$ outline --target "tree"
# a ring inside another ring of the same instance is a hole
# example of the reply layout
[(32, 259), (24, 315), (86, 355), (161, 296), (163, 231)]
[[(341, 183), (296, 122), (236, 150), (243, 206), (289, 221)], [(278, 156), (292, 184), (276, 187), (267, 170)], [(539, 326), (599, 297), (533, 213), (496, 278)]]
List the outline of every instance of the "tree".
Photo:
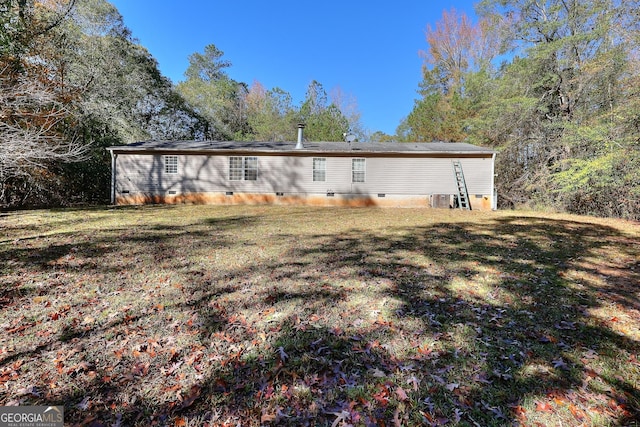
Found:
[(255, 81), (249, 89), (248, 93), (245, 100), (247, 107), (248, 117), (248, 121), (251, 131), (245, 138), (260, 141), (293, 141), (296, 137), (296, 114), (290, 94), (279, 88), (275, 88), (271, 90), (267, 91), (260, 82)]
[(40, 2), (32, 0), (4, 0), (0, 5), (0, 56), (5, 60), (18, 61), (26, 55), (33, 54), (40, 44), (47, 39), (53, 30), (63, 22), (74, 8), (75, 0), (51, 0), (47, 2)]
[(152, 138), (203, 139), (209, 123), (199, 115), (177, 94), (169, 80), (161, 75), (156, 62), (146, 49), (134, 42), (117, 9), (105, 0), (51, 0), (45, 1), (19, 0), (0, 3), (0, 35), (2, 54), (0, 58), (0, 96), (2, 100), (0, 121), (2, 166), (1, 177), (3, 204), (58, 204), (80, 201), (103, 202), (108, 200), (110, 161), (104, 147)]
[(407, 122), (410, 129), (407, 136), (408, 140), (419, 141), (435, 141), (454, 142), (464, 140), (467, 136), (465, 129), (465, 123), (471, 114), (469, 110), (469, 103), (467, 99), (458, 94), (454, 94), (449, 96), (438, 93), (432, 93), (430, 94), (425, 94), (422, 99), (416, 101), (413, 109), (407, 118)]
[(407, 139), (421, 141), (462, 141), (469, 135), (467, 121), (474, 116), (474, 103), (468, 90), (468, 81), (475, 73), (487, 73), (492, 67), (491, 62), (498, 52), (498, 40), (495, 36), (495, 27), (499, 21), (495, 19), (482, 19), (474, 25), (464, 13), (460, 14), (454, 9), (443, 11), (442, 18), (436, 23), (435, 28), (427, 25), (426, 40), (429, 46), (428, 50), (420, 53), (424, 57), (423, 78), (420, 89), (421, 99), (417, 100), (412, 111), (406, 119), (408, 128)]
[(212, 44), (205, 47), (204, 53), (194, 53), (189, 58), (189, 66), (185, 74), (186, 80), (178, 84), (177, 89), (198, 114), (205, 118), (210, 125), (207, 134), (208, 138), (223, 140), (242, 139), (249, 131), (244, 100), (248, 92), (248, 86), (244, 83), (238, 82), (230, 78), (226, 72), (226, 68), (230, 67), (231, 63), (222, 59), (224, 53)]
[(315, 80), (310, 83), (305, 99), (299, 108), (293, 107), (291, 95), (278, 87), (267, 91), (261, 83), (256, 81), (252, 84), (245, 99), (248, 121), (250, 132), (245, 135), (245, 139), (264, 141), (290, 141), (295, 140), (297, 131), (297, 123), (304, 122), (306, 126), (305, 133), (307, 139), (318, 141), (343, 141), (345, 133), (349, 132), (354, 134), (361, 139), (366, 139), (366, 133), (362, 128), (355, 98), (346, 96), (339, 88), (334, 89), (330, 100), (322, 85)]
[(184, 75), (189, 79), (198, 80), (209, 83), (230, 78), (225, 70), (232, 65), (230, 61), (222, 59), (224, 53), (211, 43), (210, 45), (205, 46), (204, 53), (195, 53), (189, 56), (189, 66)]
[(475, 121), (473, 140), (495, 144), (501, 149), (497, 168), (504, 186), (502, 198), (515, 203), (543, 204), (572, 211), (630, 216), (638, 215), (636, 206), (612, 195), (639, 193), (637, 180), (628, 179), (630, 168), (637, 164), (637, 131), (631, 130), (629, 118), (638, 116), (626, 107), (637, 103), (638, 94), (628, 90), (630, 75), (633, 80), (638, 72), (633, 66), (636, 48), (629, 34), (637, 33), (637, 1), (623, 2), (611, 0), (588, 2), (561, 0), (535, 1), (531, 0), (505, 1), (484, 0), (480, 9), (482, 14), (510, 16), (510, 29), (504, 42), (518, 54), (511, 63), (504, 66), (500, 76), (493, 84), (492, 97), (485, 103), (480, 115), (485, 119)]
[(84, 158), (86, 151), (72, 131), (74, 124), (71, 109), (77, 94), (75, 90), (61, 85), (60, 72), (50, 65), (55, 63), (56, 53), (50, 49), (50, 41), (73, 6), (73, 2), (53, 1), (36, 6), (32, 1), (5, 1), (0, 8), (0, 21), (3, 25), (0, 31), (1, 48), (0, 65), (0, 162), (0, 203), (5, 205), (22, 200), (33, 189), (35, 181), (55, 163), (80, 161)]
[(37, 68), (26, 71), (29, 66), (25, 65), (20, 73), (11, 73), (11, 65), (2, 64), (0, 71), (0, 146), (0, 201), (6, 204), (8, 200), (7, 191), (20, 179), (28, 178), (33, 174), (47, 169), (49, 165), (55, 162), (70, 162), (84, 160), (87, 149), (76, 139), (64, 131), (70, 125), (71, 115), (69, 109), (60, 95), (56, 93), (42, 77), (42, 71)]
[(349, 124), (348, 120), (334, 103), (329, 103), (327, 94), (322, 85), (318, 82), (314, 80), (309, 84), (306, 96), (301, 106), (299, 114), (300, 120), (306, 124), (305, 134), (309, 140), (320, 141), (343, 141), (345, 133), (349, 132)]
[(434, 29), (428, 24), (426, 32), (426, 41), (429, 46), (428, 50), (420, 52), (424, 59), (423, 73), (429, 84), (439, 88), (442, 93), (463, 95), (464, 87), (464, 76), (470, 72), (478, 71), (489, 66), (498, 51), (498, 40), (496, 36), (496, 21), (486, 18), (474, 25), (465, 13), (460, 14), (453, 8), (449, 11), (443, 11), (442, 17), (436, 24)]
[(389, 135), (381, 131), (376, 131), (371, 134), (369, 138), (370, 142), (382, 142), (380, 143), (389, 142), (399, 142), (397, 136)]
[(61, 47), (68, 65), (67, 79), (74, 84), (84, 88), (79, 114), (85, 119), (105, 123), (123, 144), (142, 139), (203, 139), (206, 131), (207, 122), (196, 113), (175, 90), (171, 82), (160, 73), (157, 63), (147, 50), (133, 40), (117, 9), (105, 0), (85, 0), (79, 4), (65, 29), (67, 42)]
[(368, 133), (361, 121), (361, 114), (359, 110), (357, 98), (352, 94), (345, 93), (339, 85), (330, 90), (330, 97), (331, 101), (339, 110), (346, 119), (348, 123), (349, 130), (348, 131), (351, 135), (355, 136), (357, 141), (364, 141), (369, 139)]
[(83, 88), (74, 108), (76, 122), (75, 131), (89, 151), (91, 157), (84, 162), (57, 167), (57, 173), (68, 194), (73, 194), (75, 201), (102, 202), (109, 199), (110, 159), (104, 147), (148, 139), (205, 139), (208, 122), (197, 114), (175, 90), (171, 82), (160, 73), (157, 63), (147, 50), (133, 40), (130, 30), (124, 25), (122, 17), (115, 7), (105, 0), (83, 0), (77, 4), (70, 17), (61, 28), (60, 40), (56, 48), (59, 53), (59, 68), (65, 70), (64, 77), (66, 85)]

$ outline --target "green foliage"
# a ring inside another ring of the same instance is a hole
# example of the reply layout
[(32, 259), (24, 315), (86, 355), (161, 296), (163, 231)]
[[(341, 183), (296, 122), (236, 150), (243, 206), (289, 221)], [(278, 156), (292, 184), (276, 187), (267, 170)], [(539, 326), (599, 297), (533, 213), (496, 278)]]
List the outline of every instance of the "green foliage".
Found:
[(293, 141), (296, 137), (296, 123), (297, 119), (295, 110), (292, 104), (292, 99), (290, 94), (279, 88), (266, 91), (259, 82), (255, 82), (250, 88), (246, 98), (248, 124), (251, 130), (244, 138), (248, 140), (267, 141)]
[(503, 37), (499, 44), (508, 57), (497, 70), (485, 62), (476, 70), (463, 67), (474, 60), (470, 55), (454, 63), (439, 53), (457, 51), (438, 49), (445, 41), (463, 53), (468, 42), (460, 42), (450, 35), (469, 33), (474, 29), (462, 21), (457, 22), (445, 14), (436, 31), (426, 34), (430, 47), (419, 98), (407, 119), (405, 135), (417, 140), (464, 140), (498, 149), (496, 182), (502, 206), (532, 205), (575, 212), (636, 218), (640, 216), (637, 204), (624, 195), (637, 193), (637, 184), (633, 179), (640, 131), (638, 86), (640, 65), (637, 60), (637, 37), (640, 21), (637, 12), (638, 1), (623, 2), (608, 0), (592, 2), (483, 0), (477, 10), (493, 33)]
[(424, 97), (423, 99), (416, 101), (414, 108), (407, 118), (407, 123), (410, 127), (410, 131), (407, 138), (413, 141), (435, 141), (454, 142), (466, 139), (465, 124), (470, 115), (468, 100), (458, 94), (444, 95), (435, 93)]
[(298, 113), (301, 121), (306, 125), (305, 131), (306, 139), (316, 141), (343, 141), (345, 133), (349, 131), (349, 124), (347, 119), (336, 105), (329, 102), (327, 94), (322, 85), (316, 81), (312, 81), (308, 88), (306, 96)]
[(231, 66), (231, 62), (223, 59), (224, 53), (211, 43), (210, 45), (205, 46), (204, 53), (194, 53), (189, 58), (189, 65), (185, 73), (187, 80), (195, 80), (205, 82), (214, 82), (220, 80), (225, 80), (229, 78), (225, 69)]
[(640, 168), (640, 153), (637, 149), (623, 152), (618, 149), (592, 158), (572, 159), (567, 161), (566, 169), (554, 175), (555, 192), (564, 202), (564, 208), (573, 212), (588, 215), (601, 215), (639, 219), (640, 199), (640, 177), (637, 172)]
[[(11, 180), (2, 175), (0, 200), (3, 204), (46, 205), (76, 202), (106, 202), (110, 180), (110, 162), (104, 148), (111, 145), (128, 143), (143, 139), (203, 139), (210, 124), (178, 95), (169, 80), (160, 74), (157, 63), (148, 51), (133, 40), (116, 8), (105, 0), (60, 1), (40, 2), (26, 0), (1, 2), (0, 21), (3, 25), (0, 35), (2, 53), (0, 69), (13, 73), (14, 88), (20, 82), (30, 82), (32, 90), (38, 90), (56, 101), (66, 116), (56, 135), (47, 135), (42, 147), (51, 146), (58, 139), (81, 145), (88, 156), (84, 162), (65, 165), (65, 159), (50, 156)], [(22, 127), (26, 130), (36, 128), (39, 119), (34, 117)], [(33, 72), (39, 66), (42, 72)]]
[[(105, 201), (109, 184), (110, 162), (104, 147), (148, 139), (295, 140), (296, 122), (307, 120), (307, 137), (311, 139), (340, 140), (351, 124), (359, 131), (359, 115), (352, 104), (330, 103), (320, 84), (313, 82), (307, 98), (299, 108), (293, 107), (289, 93), (277, 88), (257, 96), (251, 94), (247, 84), (233, 80), (227, 73), (230, 63), (214, 44), (206, 46), (203, 52), (191, 54), (185, 80), (176, 86), (159, 72), (157, 62), (146, 49), (135, 41), (117, 9), (106, 0), (51, 0), (44, 2), (33, 0), (8, 0), (0, 2), (0, 98), (2, 105), (0, 138), (12, 144), (3, 143), (0, 176), (0, 204), (5, 205), (42, 205)], [(21, 140), (26, 134), (32, 143), (21, 158), (12, 147), (25, 147)], [(28, 100), (29, 106), (14, 106), (16, 100)], [(64, 163), (81, 160), (80, 154), (87, 155), (83, 162), (71, 165)], [(13, 96), (27, 88), (30, 96)], [(344, 106), (350, 108), (348, 117), (341, 111)]]
[(371, 134), (369, 138), (369, 142), (400, 142), (398, 136), (402, 134), (402, 128), (400, 127), (396, 131), (396, 135), (389, 135), (381, 131), (377, 131)]
[(25, 33), (24, 21), (20, 19), (18, 5), (12, 1), (4, 1), (0, 3), (0, 57), (6, 58), (15, 56), (23, 51), (24, 45), (20, 35)]
[(342, 111), (334, 102), (330, 102), (326, 92), (320, 83), (313, 81), (309, 86), (305, 99), (299, 108), (293, 106), (290, 94), (279, 88), (267, 91), (259, 82), (254, 82), (245, 99), (247, 111), (248, 123), (251, 131), (243, 138), (264, 141), (290, 141), (295, 140), (297, 131), (297, 123), (305, 123), (305, 139), (316, 141), (342, 141), (345, 133), (350, 130), (349, 120)]
[(90, 148), (91, 157), (87, 162), (58, 168), (68, 192), (75, 201), (95, 202), (108, 200), (108, 191), (110, 183), (110, 161), (104, 147), (148, 139), (201, 139), (205, 136), (208, 124), (204, 118), (194, 111), (174, 89), (170, 81), (159, 72), (157, 63), (145, 48), (134, 42), (117, 9), (104, 0), (80, 1), (70, 18), (62, 28), (61, 39), (64, 43), (59, 46), (66, 72), (65, 79), (70, 86), (84, 88), (76, 105), (78, 123), (73, 132)]
[(205, 118), (209, 125), (206, 137), (217, 140), (230, 140), (247, 133), (248, 129), (246, 110), (244, 102), (248, 89), (246, 84), (235, 81), (228, 76), (225, 69), (232, 64), (228, 61), (222, 59), (224, 53), (212, 44), (205, 47), (204, 53), (194, 53), (189, 58), (189, 66), (185, 74), (186, 80), (178, 84), (176, 89), (195, 110), (198, 114)]

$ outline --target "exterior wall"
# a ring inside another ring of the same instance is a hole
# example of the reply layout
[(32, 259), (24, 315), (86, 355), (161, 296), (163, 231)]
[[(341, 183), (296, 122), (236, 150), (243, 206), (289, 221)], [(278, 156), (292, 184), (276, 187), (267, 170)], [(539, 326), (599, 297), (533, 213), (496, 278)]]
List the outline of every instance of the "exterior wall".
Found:
[[(119, 153), (116, 158), (115, 201), (119, 204), (164, 203), (204, 203), (227, 204), (250, 203), (287, 203), (323, 205), (426, 206), (430, 206), (430, 196), (436, 194), (454, 194), (456, 190), (451, 157), (383, 156), (370, 153), (354, 153), (353, 157), (332, 154), (276, 155), (253, 154), (249, 153), (225, 155), (178, 154), (178, 174), (165, 174), (164, 154), (133, 154)], [(472, 209), (491, 210), (492, 186), (492, 156), (483, 155), (482, 157), (459, 157), (463, 167)], [(229, 156), (258, 156), (258, 177), (256, 181), (229, 181)], [(365, 183), (352, 183), (352, 158), (366, 158)], [(315, 157), (326, 158), (326, 182), (313, 182), (313, 161)]]

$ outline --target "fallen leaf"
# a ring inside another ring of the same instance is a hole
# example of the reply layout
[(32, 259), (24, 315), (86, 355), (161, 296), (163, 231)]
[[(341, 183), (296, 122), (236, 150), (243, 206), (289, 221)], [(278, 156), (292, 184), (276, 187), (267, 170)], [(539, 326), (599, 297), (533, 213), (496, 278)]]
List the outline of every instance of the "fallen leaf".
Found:
[(569, 368), (562, 358), (560, 358), (552, 361), (552, 364), (554, 368), (562, 369), (565, 370), (569, 370)]
[(190, 406), (194, 403), (194, 401), (200, 397), (201, 391), (201, 387), (197, 385), (193, 385), (190, 390), (190, 392), (188, 396), (182, 400), (182, 404), (180, 406), (181, 409), (183, 409)]
[(402, 427), (402, 424), (399, 416), (400, 414), (400, 407), (397, 407), (394, 413), (394, 419), (393, 417), (394, 425), (396, 427)]
[(553, 408), (552, 407), (549, 403), (545, 402), (537, 402), (536, 406), (536, 410), (540, 412), (553, 412)]
[(279, 355), (281, 360), (284, 362), (289, 357), (286, 352), (285, 352), (283, 347), (282, 346), (278, 348)]
[(444, 385), (445, 381), (442, 377), (435, 375), (432, 374), (431, 377), (439, 383)]
[(519, 405), (513, 408), (513, 410), (515, 414), (518, 419), (525, 419), (526, 409)]
[(408, 399), (408, 395), (407, 394), (402, 387), (398, 386), (395, 391), (396, 395), (397, 395), (399, 400), (402, 401), (404, 401)]
[(135, 376), (146, 376), (149, 370), (150, 364), (150, 363), (146, 362), (148, 363), (136, 363), (133, 367), (131, 371), (131, 373)]
[(556, 329), (563, 330), (575, 330), (576, 326), (575, 322), (563, 321), (560, 322), (554, 325)]
[(459, 383), (450, 383), (445, 386), (448, 389), (446, 390), (452, 391), (458, 388), (459, 387)]
[(261, 416), (261, 423), (266, 423), (275, 421), (276, 417), (276, 415), (274, 414), (265, 413), (263, 412)]
[(381, 406), (386, 407), (389, 401), (387, 391), (385, 390), (379, 391), (381, 392), (376, 393), (372, 396)]
[(90, 400), (89, 396), (86, 396), (82, 401), (77, 404), (76, 403), (76, 407), (84, 411), (85, 411), (89, 408), (90, 404)]
[(459, 424), (461, 421), (462, 414), (463, 416), (464, 414), (465, 413), (458, 408), (455, 408), (454, 413), (454, 418), (453, 420), (455, 424)]
[(374, 368), (370, 370), (372, 376), (376, 377), (377, 378), (381, 378), (386, 377), (386, 374), (384, 372), (377, 368)]
[(550, 335), (543, 335), (539, 337), (538, 341), (542, 343), (557, 343), (558, 339)]
[(407, 383), (412, 385), (414, 391), (418, 391), (420, 381), (414, 376), (412, 375), (407, 381)]
[(584, 420), (585, 416), (584, 412), (578, 409), (574, 404), (570, 404), (569, 407), (570, 412), (571, 412), (576, 419), (580, 421)]

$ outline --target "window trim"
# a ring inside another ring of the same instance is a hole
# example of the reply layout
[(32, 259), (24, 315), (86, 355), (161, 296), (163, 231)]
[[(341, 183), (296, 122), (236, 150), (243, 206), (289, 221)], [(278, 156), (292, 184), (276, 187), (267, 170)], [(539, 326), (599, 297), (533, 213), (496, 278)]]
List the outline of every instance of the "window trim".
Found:
[(174, 174), (178, 174), (178, 156), (176, 155), (164, 155), (164, 173), (173, 175)]
[[(326, 182), (326, 177), (327, 171), (326, 169), (327, 161), (326, 157), (312, 157), (312, 182)], [(321, 168), (316, 168), (316, 161), (323, 166)], [(320, 173), (322, 179), (320, 179)]]
[[(366, 183), (366, 158), (352, 158), (352, 178), (351, 183)], [(361, 175), (361, 179), (356, 179), (356, 174)], [(356, 168), (356, 165), (362, 165), (362, 168)]]
[[(258, 181), (258, 156), (229, 156), (228, 180), (233, 181)], [(249, 175), (252, 171), (255, 174)]]

